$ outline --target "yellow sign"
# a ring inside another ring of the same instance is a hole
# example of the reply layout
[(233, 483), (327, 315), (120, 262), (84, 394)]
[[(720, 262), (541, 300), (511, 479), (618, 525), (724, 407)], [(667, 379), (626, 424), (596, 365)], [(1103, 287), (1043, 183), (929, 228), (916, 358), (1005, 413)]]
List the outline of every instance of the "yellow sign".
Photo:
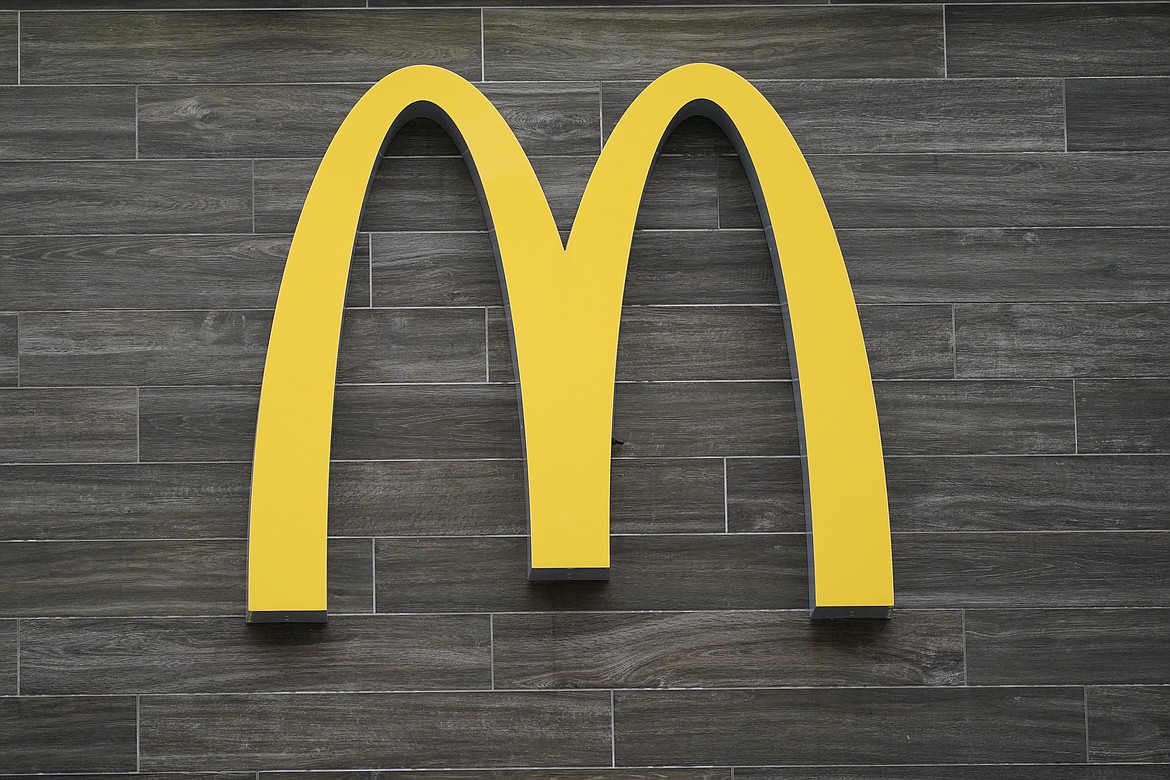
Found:
[(694, 63), (665, 73), (642, 92), (615, 127), (587, 184), (567, 246), (563, 245), (538, 179), (513, 132), (492, 104), (464, 78), (434, 66), (406, 67), (384, 78), (361, 98), (338, 129), (318, 169), (300, 216), (281, 284), (267, 355), (256, 434), (249, 541), (248, 612), (250, 622), (326, 619), (326, 522), (333, 398), (344, 295), (355, 237), (370, 180), (386, 139), (407, 120), (422, 116), (438, 121), (457, 140), (481, 194), (499, 259), (517, 367), (527, 477), (531, 580), (608, 578), (611, 439), (616, 358), (623, 291), (635, 220), (650, 168), (666, 135), (678, 122), (697, 114), (714, 119), (734, 142), (754, 187), (786, 311), (806, 484), (812, 617), (887, 616), (893, 603), (891, 548), (884, 466), (872, 384), (855, 302), (834, 231), (816, 183), (799, 148), (776, 112), (752, 85), (728, 69)]

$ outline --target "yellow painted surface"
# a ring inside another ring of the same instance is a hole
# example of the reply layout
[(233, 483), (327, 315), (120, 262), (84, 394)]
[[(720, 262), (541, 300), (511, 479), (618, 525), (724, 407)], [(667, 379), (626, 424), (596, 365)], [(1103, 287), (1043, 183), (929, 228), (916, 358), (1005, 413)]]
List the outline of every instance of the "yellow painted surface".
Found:
[(502, 264), (522, 397), (531, 540), (531, 568), (540, 570), (605, 569), (609, 567), (610, 456), (615, 368), (622, 295), (635, 219), (649, 170), (668, 126), (679, 113), (715, 116), (741, 137), (762, 193), (789, 305), (788, 325), (795, 354), (809, 489), (816, 607), (867, 607), (893, 605), (890, 541), (883, 461), (872, 387), (854, 299), (831, 223), (806, 162), (775, 110), (746, 80), (721, 67), (699, 64), (678, 68), (657, 79), (633, 103), (611, 134), (586, 188), (567, 247), (563, 247), (539, 182), (514, 135), (489, 101), (462, 77), (438, 68), (420, 65), (395, 72), (370, 89), (344, 121), (320, 165), (297, 226), (277, 304), (261, 396), (253, 480), (249, 561), (249, 612), (324, 611), (326, 582), (325, 549), (331, 416), (341, 315), (350, 257), (365, 193), (389, 124), (420, 101), (444, 114), (461, 134), (486, 200)]

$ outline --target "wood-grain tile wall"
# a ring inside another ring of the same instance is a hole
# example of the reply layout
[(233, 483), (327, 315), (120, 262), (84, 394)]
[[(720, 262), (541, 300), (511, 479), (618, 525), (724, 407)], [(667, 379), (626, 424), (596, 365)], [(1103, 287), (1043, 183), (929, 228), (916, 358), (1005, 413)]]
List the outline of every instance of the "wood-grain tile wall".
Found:
[[(434, 778), (516, 780), (982, 780), (1154, 780), (1170, 771), (1170, 2), (988, 4), (403, 0), (0, 0), (0, 774), (243, 780)], [(721, 62), (753, 80), (789, 123), (825, 193), (853, 282), (874, 374), (889, 476), (898, 608), (891, 622), (808, 622), (803, 497), (783, 315), (751, 190), (729, 142), (706, 120), (684, 122), (667, 143), (649, 181), (633, 248), (618, 359), (611, 583), (527, 584), (524, 487), (512, 362), (492, 250), (473, 185), (453, 143), (432, 124), (411, 122), (387, 148), (354, 250), (340, 357), (332, 455), (329, 625), (248, 627), (243, 620), (249, 473), (259, 384), (280, 274), (305, 191), (334, 129), (367, 85), (400, 65), (437, 63), (483, 85), (531, 155), (561, 229), (568, 229), (599, 148), (640, 88), (668, 68), (691, 61)]]

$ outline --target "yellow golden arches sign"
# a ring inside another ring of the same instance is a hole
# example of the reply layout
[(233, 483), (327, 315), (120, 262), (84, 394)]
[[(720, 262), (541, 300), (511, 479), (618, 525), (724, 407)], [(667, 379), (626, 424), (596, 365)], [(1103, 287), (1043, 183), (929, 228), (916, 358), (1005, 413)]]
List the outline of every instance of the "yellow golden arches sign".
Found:
[(778, 114), (750, 83), (727, 69), (694, 63), (665, 73), (642, 92), (615, 127), (588, 182), (567, 245), (563, 245), (539, 182), (517, 139), (493, 105), (469, 81), (430, 65), (404, 68), (382, 79), (359, 100), (334, 136), (311, 185), (292, 242), (277, 303), (267, 355), (256, 434), (249, 537), (248, 614), (250, 622), (325, 620), (327, 501), (333, 399), (344, 296), (352, 250), (369, 182), (386, 141), (407, 120), (427, 116), (444, 126), (460, 147), (477, 183), (500, 265), (515, 358), (528, 489), (530, 580), (608, 578), (611, 434), (618, 333), (629, 251), (644, 186), (661, 143), (675, 125), (696, 114), (714, 119), (736, 144), (754, 187), (787, 313), (787, 328), (805, 471), (811, 610), (812, 617), (887, 616), (893, 603), (891, 548), (884, 466), (872, 384), (855, 302), (831, 221), (806, 161)]

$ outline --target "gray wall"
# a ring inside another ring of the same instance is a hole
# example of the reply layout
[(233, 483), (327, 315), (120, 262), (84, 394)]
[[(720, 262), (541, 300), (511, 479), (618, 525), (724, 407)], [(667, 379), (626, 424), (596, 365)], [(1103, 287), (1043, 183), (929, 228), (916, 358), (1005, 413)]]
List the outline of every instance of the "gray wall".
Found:
[[(1170, 766), (1170, 4), (813, 6), (782, 7), (80, 12), (81, 2), (8, 2), (0, 13), (0, 145), (0, 555), (0, 767), (4, 773), (228, 772), (222, 780), (285, 769), (470, 769), (444, 777), (699, 780), (809, 778), (1156, 778)], [(354, 260), (339, 372), (331, 509), (331, 621), (326, 628), (245, 627), (243, 616), (249, 459), (262, 363), (278, 279), (301, 200), (324, 144), (365, 85), (402, 64), (436, 62), (478, 81), (514, 125), (567, 228), (604, 133), (643, 83), (675, 64), (706, 59), (738, 69), (772, 98), (807, 153), (839, 231), (870, 349), (890, 480), (898, 611), (888, 624), (807, 622), (802, 496), (783, 328), (764, 240), (741, 166), (712, 125), (692, 121), (673, 137), (653, 175), (635, 243), (619, 359), (612, 582), (528, 586), (517, 419), (499, 287), (479, 205), (455, 147), (432, 126), (410, 126), (392, 145), (372, 193)]]

